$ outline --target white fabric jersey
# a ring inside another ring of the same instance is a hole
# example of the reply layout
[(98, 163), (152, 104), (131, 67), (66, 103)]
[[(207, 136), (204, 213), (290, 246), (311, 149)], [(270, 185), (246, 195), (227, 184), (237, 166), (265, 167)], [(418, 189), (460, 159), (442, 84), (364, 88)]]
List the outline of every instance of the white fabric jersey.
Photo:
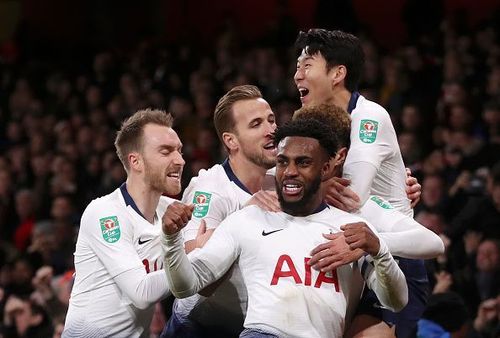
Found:
[[(216, 228), (227, 216), (240, 209), (251, 198), (251, 194), (246, 191), (239, 180), (235, 177), (227, 161), (222, 165), (216, 165), (207, 170), (200, 170), (198, 177), (194, 177), (184, 192), (182, 200), (185, 203), (195, 203), (195, 208), (192, 218), (183, 230), (184, 241), (195, 239), (201, 219), (205, 220), (208, 228)], [(189, 318), (204, 326), (222, 326), (227, 330), (238, 333), (241, 329), (247, 305), (247, 295), (240, 269), (236, 264), (230, 271), (229, 274), (210, 297), (204, 297), (198, 294), (188, 298), (175, 300), (174, 311), (180, 321), (185, 321)]]
[(167, 281), (162, 271), (163, 261), (160, 240), (162, 231), (161, 219), (172, 199), (161, 197), (156, 212), (155, 224), (150, 224), (129, 205), (127, 206), (120, 188), (110, 194), (92, 201), (82, 216), (75, 254), (75, 279), (68, 310), (63, 337), (149, 337), (149, 330), (154, 308), (154, 303), (167, 295), (169, 291)]
[(191, 220), (182, 231), (184, 238), (186, 241), (195, 239), (201, 219), (204, 219), (208, 228), (215, 228), (230, 214), (242, 208), (245, 203), (251, 198), (251, 194), (244, 189), (239, 181), (229, 168), (229, 177), (226, 171), (228, 164), (226, 161), (223, 165), (216, 164), (208, 170), (202, 169), (199, 172), (197, 177), (193, 177), (183, 193), (182, 202), (195, 204), (195, 209)]
[(380, 238), (382, 238), (387, 245), (392, 255), (410, 259), (428, 259), (437, 257), (440, 254), (444, 253), (444, 245), (440, 237), (433, 232), (417, 222), (412, 218), (404, 214), (392, 206), (390, 203), (379, 196), (371, 195), (357, 213), (361, 217), (368, 220), (379, 233)]
[[(183, 250), (180, 236), (164, 237), (165, 266), (172, 291), (178, 298), (189, 295), (222, 276), (237, 258), (248, 292), (248, 308), (245, 324), (245, 328), (255, 328), (284, 337), (342, 337), (348, 303), (359, 297), (359, 293), (352, 294), (353, 278), (360, 273), (356, 266), (367, 263), (364, 258), (354, 264), (344, 265), (332, 273), (319, 273), (307, 265), (311, 249), (326, 241), (321, 234), (339, 232), (341, 225), (365, 220), (332, 207), (306, 217), (294, 217), (284, 213), (267, 212), (255, 206), (249, 206), (229, 216), (217, 229), (203, 248), (195, 250), (188, 259)], [(370, 268), (364, 269), (367, 285), (374, 290), (384, 306), (398, 311), (407, 303), (407, 288), (404, 276), (381, 239), (381, 248), (377, 256), (373, 258), (374, 269)]]
[(413, 218), (413, 210), (405, 192), (406, 182), (406, 173), (395, 131), (388, 113), (382, 106), (366, 99), (360, 95), (354, 108), (351, 113), (351, 145), (344, 166), (344, 176), (352, 181), (352, 188), (361, 198), (363, 204), (367, 199), (369, 195), (378, 195), (388, 201), (397, 209)]

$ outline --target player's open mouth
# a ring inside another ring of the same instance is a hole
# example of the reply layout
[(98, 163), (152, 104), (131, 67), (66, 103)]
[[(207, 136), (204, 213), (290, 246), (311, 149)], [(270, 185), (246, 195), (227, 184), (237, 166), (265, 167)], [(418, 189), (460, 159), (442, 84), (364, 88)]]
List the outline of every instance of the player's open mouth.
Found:
[(179, 180), (181, 176), (181, 173), (179, 172), (170, 172), (172, 173), (168, 173), (167, 176), (167, 177)]
[(285, 195), (291, 196), (295, 196), (299, 195), (302, 191), (303, 187), (302, 184), (301, 184), (297, 182), (284, 182), (283, 187), (282, 185), (282, 190)]
[(274, 141), (271, 141), (265, 144), (264, 145), (264, 149), (268, 150), (272, 150), (276, 149), (276, 144), (275, 146)]
[(304, 87), (298, 87), (299, 94), (301, 99), (306, 97), (309, 93), (309, 89), (308, 89)]

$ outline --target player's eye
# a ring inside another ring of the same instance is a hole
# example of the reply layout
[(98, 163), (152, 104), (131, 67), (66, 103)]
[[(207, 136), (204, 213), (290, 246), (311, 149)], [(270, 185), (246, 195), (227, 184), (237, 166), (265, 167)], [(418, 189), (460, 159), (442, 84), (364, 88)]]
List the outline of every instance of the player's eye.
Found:
[(254, 121), (256, 122), (252, 122), (250, 126), (251, 128), (255, 128), (259, 126), (261, 123), (261, 121)]
[(303, 160), (299, 160), (297, 161), (297, 165), (300, 167), (307, 167), (312, 164), (311, 160), (307, 159)]
[(287, 165), (287, 161), (286, 160), (282, 158), (278, 158), (277, 161), (277, 166), (285, 166)]

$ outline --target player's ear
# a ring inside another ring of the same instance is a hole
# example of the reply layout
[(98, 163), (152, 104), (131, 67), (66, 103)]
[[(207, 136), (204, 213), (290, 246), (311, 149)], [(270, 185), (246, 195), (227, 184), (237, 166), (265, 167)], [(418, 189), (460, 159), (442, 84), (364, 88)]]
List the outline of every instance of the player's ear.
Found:
[(321, 172), (321, 181), (323, 182), (331, 178), (332, 176), (332, 168), (330, 159), (328, 158), (324, 163)]
[(331, 74), (332, 85), (334, 86), (344, 81), (345, 78), (347, 74), (347, 68), (343, 65), (338, 65), (336, 66), (335, 66), (330, 70)]
[(343, 166), (344, 163), (347, 155), (348, 150), (347, 147), (342, 147), (342, 148), (338, 150), (335, 156), (335, 162), (336, 166)]
[(332, 177), (341, 175), (346, 156), (347, 156), (348, 149), (346, 147), (342, 147), (336, 152), (335, 156), (331, 157), (330, 161), (331, 169), (332, 173), (331, 174)]
[(136, 171), (142, 171), (143, 162), (142, 159), (141, 155), (137, 152), (132, 152), (127, 155), (128, 162), (129, 164), (129, 168)]
[(227, 132), (225, 132), (222, 134), (222, 138), (225, 145), (229, 150), (235, 150), (238, 148), (239, 144), (235, 134), (233, 133)]

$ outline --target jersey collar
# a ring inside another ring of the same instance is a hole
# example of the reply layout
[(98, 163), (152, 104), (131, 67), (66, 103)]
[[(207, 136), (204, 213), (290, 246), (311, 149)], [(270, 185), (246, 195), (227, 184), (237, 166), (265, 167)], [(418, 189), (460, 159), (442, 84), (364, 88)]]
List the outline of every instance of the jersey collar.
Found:
[(360, 93), (356, 91), (352, 93), (349, 102), (347, 111), (350, 115), (352, 112), (355, 108), (358, 100), (360, 96)]
[(126, 206), (131, 206), (142, 218), (146, 219), (142, 213), (139, 209), (135, 202), (129, 193), (126, 187), (126, 182), (125, 182), (120, 186), (120, 190), (124, 199)]
[(237, 177), (234, 173), (229, 163), (229, 159), (226, 159), (222, 164), (222, 166), (224, 169), (229, 180), (233, 182), (240, 188), (244, 191), (251, 195), (252, 195), (248, 189), (245, 186)]
[(318, 213), (329, 207), (327, 203), (323, 201), (313, 213), (313, 214)]

